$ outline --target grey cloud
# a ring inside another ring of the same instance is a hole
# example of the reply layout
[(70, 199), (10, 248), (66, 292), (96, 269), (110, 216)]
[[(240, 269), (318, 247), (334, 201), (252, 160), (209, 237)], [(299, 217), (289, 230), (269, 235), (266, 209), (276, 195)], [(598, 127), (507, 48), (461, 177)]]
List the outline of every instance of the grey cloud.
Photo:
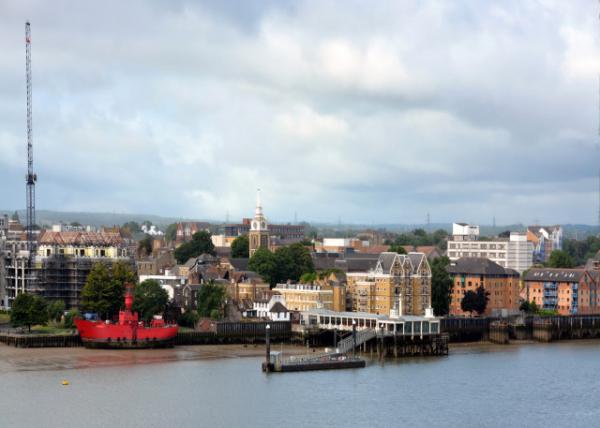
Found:
[(0, 6), (0, 150), (1, 206), (14, 209), (23, 205), (24, 147), (24, 84), (23, 21), (32, 19), (34, 47), (34, 129), (36, 163), (39, 174), (38, 204), (41, 208), (141, 212), (200, 218), (223, 218), (228, 210), (232, 218), (251, 215), (255, 187), (263, 187), (266, 210), (271, 218), (290, 221), (296, 210), (303, 220), (336, 221), (422, 221), (429, 210), (438, 222), (459, 219), (488, 222), (494, 213), (500, 221), (594, 222), (597, 202), (589, 203), (597, 187), (597, 79), (594, 10), (588, 2), (512, 2), (331, 2), (138, 2), (22, 2)]

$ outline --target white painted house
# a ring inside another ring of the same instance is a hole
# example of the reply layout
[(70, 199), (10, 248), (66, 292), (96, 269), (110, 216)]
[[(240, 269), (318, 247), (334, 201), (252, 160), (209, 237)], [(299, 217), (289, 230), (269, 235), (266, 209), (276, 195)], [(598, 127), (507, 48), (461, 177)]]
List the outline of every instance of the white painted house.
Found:
[(254, 301), (253, 306), (253, 315), (259, 318), (267, 318), (273, 321), (290, 321), (291, 317), (286, 305), (285, 298), (281, 295), (275, 294), (268, 300), (262, 300)]

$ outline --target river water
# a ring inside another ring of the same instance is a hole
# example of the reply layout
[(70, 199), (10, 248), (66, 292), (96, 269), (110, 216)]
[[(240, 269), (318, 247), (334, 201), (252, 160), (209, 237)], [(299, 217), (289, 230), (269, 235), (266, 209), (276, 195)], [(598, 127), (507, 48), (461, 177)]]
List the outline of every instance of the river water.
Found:
[[(366, 369), (264, 375), (260, 370), (260, 349), (188, 347), (154, 351), (105, 351), (78, 349), (18, 350), (0, 345), (0, 427), (286, 427), (582, 427), (600, 427), (600, 341), (577, 341), (545, 345), (533, 344), (500, 346), (478, 345), (453, 347), (449, 357), (438, 357), (388, 360), (383, 364), (371, 362)], [(62, 379), (69, 379), (70, 386), (61, 386)]]

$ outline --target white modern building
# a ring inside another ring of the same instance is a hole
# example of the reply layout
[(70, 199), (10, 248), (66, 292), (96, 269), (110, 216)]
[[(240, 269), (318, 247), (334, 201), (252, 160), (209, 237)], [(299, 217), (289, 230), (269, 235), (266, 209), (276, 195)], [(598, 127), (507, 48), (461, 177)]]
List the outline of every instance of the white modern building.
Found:
[(479, 238), (480, 231), (478, 225), (472, 225), (465, 223), (453, 223), (453, 230), (452, 235), (454, 240), (467, 241), (473, 241)]
[(139, 275), (139, 283), (149, 279), (156, 280), (160, 284), (163, 289), (167, 291), (170, 301), (175, 297), (176, 289), (178, 289), (186, 284), (187, 280), (185, 276), (176, 275), (171, 271), (167, 269), (163, 275)]
[(163, 236), (165, 232), (160, 231), (157, 227), (157, 226), (152, 224), (148, 227), (146, 224), (142, 224), (141, 228), (142, 232), (151, 236)]
[(450, 260), (454, 261), (464, 257), (469, 257), (486, 258), (506, 268), (513, 269), (521, 273), (532, 266), (533, 262), (533, 245), (527, 238), (527, 233), (511, 232), (509, 238), (498, 238), (491, 240), (478, 240), (479, 234), (479, 227), (477, 226), (455, 223), (453, 226), (453, 232), (459, 232), (448, 240), (448, 250), (447, 254)]

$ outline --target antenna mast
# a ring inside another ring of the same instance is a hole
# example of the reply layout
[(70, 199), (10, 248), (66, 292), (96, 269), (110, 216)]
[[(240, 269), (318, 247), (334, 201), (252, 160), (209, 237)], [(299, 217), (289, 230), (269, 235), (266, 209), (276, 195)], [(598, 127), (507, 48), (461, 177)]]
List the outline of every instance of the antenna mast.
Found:
[(31, 60), (31, 36), (30, 23), (26, 21), (25, 28), (26, 56), (26, 76), (27, 98), (27, 170), (26, 183), (27, 205), (27, 223), (26, 227), (27, 235), (27, 248), (29, 252), (29, 265), (31, 268), (35, 250), (34, 234), (35, 220), (35, 183), (37, 180), (37, 176), (33, 171), (33, 152), (32, 129), (32, 83)]

